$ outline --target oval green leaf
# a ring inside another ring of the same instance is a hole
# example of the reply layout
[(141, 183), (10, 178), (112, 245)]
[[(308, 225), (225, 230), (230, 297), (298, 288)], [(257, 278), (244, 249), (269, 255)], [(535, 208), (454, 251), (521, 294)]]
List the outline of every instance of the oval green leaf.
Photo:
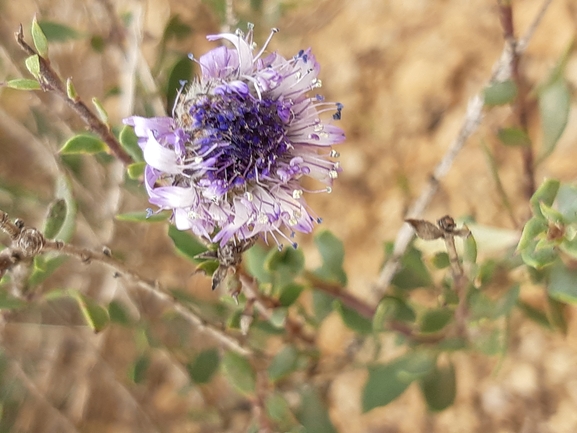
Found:
[(429, 409), (436, 412), (444, 410), (453, 404), (456, 396), (456, 376), (453, 364), (442, 367), (438, 367), (420, 382), (420, 386), (426, 401)]
[(48, 58), (48, 42), (46, 37), (39, 24), (35, 17), (34, 17), (31, 28), (31, 32), (33, 40), (34, 45), (39, 55), (44, 58)]
[(543, 138), (541, 153), (539, 160), (542, 160), (553, 152), (559, 139), (564, 131), (568, 120), (571, 102), (570, 91), (568, 86), (564, 79), (561, 77), (549, 84), (540, 91), (538, 96)]
[(95, 136), (86, 134), (80, 134), (69, 139), (60, 150), (60, 154), (95, 154), (101, 152), (106, 152), (108, 148), (104, 142)]
[(255, 373), (247, 359), (233, 352), (228, 352), (223, 356), (222, 365), (225, 376), (226, 376), (231, 384), (240, 392), (244, 394), (253, 394), (255, 390), (256, 377)]
[(502, 105), (510, 103), (516, 98), (517, 94), (517, 88), (515, 84), (512, 80), (505, 80), (507, 81), (493, 83), (483, 91), (484, 95), (484, 102), (486, 106), (491, 106)]
[(40, 90), (41, 87), (37, 80), (20, 78), (9, 80), (6, 84), (7, 87), (19, 90)]

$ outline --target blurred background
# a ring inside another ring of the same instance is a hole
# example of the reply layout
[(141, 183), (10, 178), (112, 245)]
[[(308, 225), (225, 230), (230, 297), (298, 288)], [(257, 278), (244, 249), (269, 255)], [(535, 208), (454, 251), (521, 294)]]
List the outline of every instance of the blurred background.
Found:
[[(288, 57), (310, 46), (321, 66), (322, 93), (328, 100), (344, 103), (342, 122), (348, 141), (338, 147), (343, 171), (331, 193), (307, 197), (327, 228), (344, 242), (348, 290), (371, 304), (378, 302), (374, 289), (384, 257), (384, 242), (393, 240), (410, 205), (417, 198), (462, 125), (469, 99), (484, 88), (505, 45), (495, 0), (356, 0), (235, 0), (234, 11), (240, 28), (253, 21), (258, 41), (264, 41), (272, 26), (281, 29), (269, 47)], [(83, 265), (70, 259), (27, 295), (34, 297), (57, 288), (74, 288), (101, 302), (117, 302), (136, 327), (119, 321), (97, 335), (85, 326), (74, 302), (47, 299), (23, 310), (4, 312), (1, 336), (3, 374), (0, 387), (3, 432), (245, 432), (251, 418), (250, 402), (238, 395), (218, 372), (207, 385), (193, 384), (186, 365), (198, 353), (216, 345), (153, 299), (133, 291), (99, 264)], [(566, 335), (555, 334), (514, 313), (508, 326), (510, 343), (506, 357), (459, 353), (454, 356), (458, 380), (456, 404), (439, 414), (430, 414), (414, 386), (390, 405), (363, 414), (360, 397), (367, 371), (346, 364), (346, 354), (356, 339), (335, 313), (325, 319), (317, 332), (318, 372), (315, 379), (337, 432), (577, 432), (577, 323), (570, 318)], [(66, 30), (53, 26), (57, 36), (50, 45), (50, 61), (63, 79), (71, 77), (82, 100), (98, 97), (114, 126), (132, 114), (165, 116), (175, 69), (189, 52), (199, 56), (217, 45), (207, 42), (204, 36), (222, 31), (228, 21), (225, 0), (118, 0), (0, 0), (0, 81), (29, 76), (13, 34), (22, 22), (28, 42), (31, 18), (66, 26)], [(32, 226), (41, 227), (48, 204), (65, 189), (74, 195), (78, 206), (73, 244), (90, 248), (108, 247), (129, 266), (170, 288), (178, 288), (209, 304), (223, 294), (211, 293), (209, 278), (194, 273), (194, 265), (176, 254), (163, 224), (138, 224), (116, 220), (114, 215), (148, 208), (147, 197), (137, 182), (124, 182), (124, 167), (105, 157), (75, 156), (61, 161), (56, 152), (70, 136), (85, 129), (76, 115), (51, 93), (17, 91), (0, 86), (0, 209)], [(433, 221), (444, 215), (469, 216), (482, 225), (502, 229), (514, 239), (528, 215), (521, 152), (498, 142), (496, 131), (514, 117), (510, 106), (487, 109), (482, 124), (456, 159), (423, 217)], [(521, 71), (531, 89), (543, 82), (577, 36), (577, 4), (572, 0), (553, 0), (521, 60)], [(537, 185), (547, 176), (573, 182), (577, 173), (577, 111), (573, 109), (555, 152), (536, 171)], [(544, 2), (540, 0), (513, 0), (516, 36), (524, 34)], [(484, 148), (490, 151), (513, 209), (512, 216), (504, 210)], [(577, 83), (577, 53), (569, 50), (566, 72), (574, 109)], [(530, 101), (528, 125), (538, 147), (540, 132), (536, 103)], [(311, 266), (320, 261), (309, 236), (297, 238)], [(288, 403), (302, 398), (291, 383), (305, 380), (298, 375), (281, 386)], [(539, 302), (539, 289), (523, 287), (526, 299)], [(69, 184), (61, 179), (62, 169), (71, 174)]]

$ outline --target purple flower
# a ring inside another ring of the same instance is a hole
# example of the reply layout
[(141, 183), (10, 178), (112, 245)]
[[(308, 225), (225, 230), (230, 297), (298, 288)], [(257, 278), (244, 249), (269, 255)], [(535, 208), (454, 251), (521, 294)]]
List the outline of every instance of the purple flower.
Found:
[[(162, 209), (172, 209), (175, 226), (181, 230), (191, 229), (195, 234), (223, 246), (230, 242), (250, 240), (258, 235), (271, 235), (281, 248), (278, 236), (284, 237), (296, 247), (285, 232), (293, 236), (295, 231), (311, 232), (315, 222), (321, 222), (306, 204), (302, 192), (331, 192), (330, 186), (341, 170), (339, 163), (331, 160), (339, 155), (330, 146), (344, 141), (344, 132), (332, 122), (341, 118), (342, 103), (325, 103), (320, 96), (311, 97), (307, 94), (322, 85), (318, 78), (319, 66), (310, 50), (302, 50), (289, 60), (276, 53), (263, 54), (276, 29), (270, 35), (262, 50), (255, 54), (251, 26), (246, 36), (239, 32), (207, 36), (210, 41), (225, 39), (232, 43), (235, 48), (220, 47), (210, 51), (198, 59), (203, 74), (180, 92), (171, 117), (146, 118), (135, 116), (125, 119), (124, 123), (133, 126), (146, 161), (145, 184), (152, 203)], [(304, 175), (310, 177), (325, 185), (321, 190), (307, 191), (299, 181)], [(328, 121), (320, 119), (324, 112), (331, 112)]]

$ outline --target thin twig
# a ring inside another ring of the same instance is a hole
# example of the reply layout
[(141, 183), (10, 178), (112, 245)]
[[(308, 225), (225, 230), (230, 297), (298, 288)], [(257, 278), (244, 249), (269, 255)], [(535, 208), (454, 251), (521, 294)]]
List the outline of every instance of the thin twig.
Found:
[[(423, 213), (437, 191), (440, 180), (450, 169), (455, 158), (464, 145), (466, 141), (478, 127), (482, 119), (483, 97), (481, 92), (470, 100), (464, 120), (457, 136), (435, 169), (428, 183), (407, 214), (408, 217), (417, 218)], [(392, 255), (382, 269), (374, 288), (374, 292), (379, 298), (385, 295), (393, 278), (400, 266), (400, 261), (413, 236), (413, 232), (408, 224), (403, 224), (396, 237)], [(515, 50), (518, 56), (523, 53), (542, 18), (552, 0), (546, 0), (524, 36), (517, 45)], [(508, 44), (495, 64), (489, 83), (492, 83), (495, 79), (503, 74), (510, 64), (511, 53)]]
[(43, 90), (53, 92), (58, 96), (73, 110), (78, 114), (91, 132), (97, 135), (106, 143), (110, 150), (123, 164), (127, 165), (133, 162), (131, 157), (122, 147), (110, 130), (110, 128), (95, 115), (80, 98), (70, 98), (66, 90), (66, 86), (51, 66), (49, 60), (42, 57), (29, 45), (24, 40), (22, 24), (18, 30), (15, 34), (17, 42), (21, 49), (30, 56), (37, 55), (39, 60), (40, 70), (38, 80)]
[(193, 325), (213, 338), (229, 349), (244, 356), (252, 355), (251, 349), (241, 346), (239, 342), (216, 326), (208, 322), (176, 300), (173, 296), (162, 289), (158, 282), (148, 280), (135, 271), (114, 259), (108, 249), (98, 252), (81, 248), (60, 241), (46, 240), (37, 229), (25, 227), (20, 223), (11, 222), (6, 213), (0, 210), (0, 229), (10, 236), (12, 240), (12, 246), (0, 252), (0, 276), (7, 270), (11, 269), (22, 261), (43, 253), (52, 251), (74, 257), (85, 263), (98, 262), (106, 265), (115, 270), (118, 276), (125, 277), (139, 288), (153, 295), (158, 299), (169, 305)]

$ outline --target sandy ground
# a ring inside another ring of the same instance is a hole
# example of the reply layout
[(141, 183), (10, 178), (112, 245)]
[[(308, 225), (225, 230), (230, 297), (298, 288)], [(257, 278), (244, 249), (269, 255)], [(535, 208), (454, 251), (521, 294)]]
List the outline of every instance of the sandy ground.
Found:
[[(408, 208), (420, 193), (461, 126), (469, 99), (483, 89), (504, 46), (496, 2), (487, 0), (396, 1), (392, 0), (313, 0), (288, 2), (264, 1), (262, 13), (254, 20), (261, 28), (280, 27), (271, 47), (288, 56), (310, 45), (322, 66), (323, 96), (345, 104), (342, 122), (348, 141), (339, 147), (343, 171), (330, 195), (314, 195), (308, 200), (323, 218), (323, 225), (344, 240), (351, 293), (375, 303), (374, 287), (383, 257), (383, 242), (394, 239)], [(25, 399), (19, 407), (19, 432), (56, 432), (55, 411), (83, 432), (243, 432), (249, 415), (220, 378), (207, 389), (185, 389), (187, 376), (178, 362), (188, 355), (158, 316), (161, 312), (144, 298), (134, 308), (150, 317), (157, 335), (170, 350), (156, 349), (147, 383), (134, 388), (126, 384), (126, 368), (142, 348), (129, 330), (114, 328), (96, 337), (81, 327), (60, 327), (59, 322), (78, 319), (64, 308), (48, 313), (40, 311), (5, 327), (3, 343), (35, 385), (39, 395)], [(361, 414), (360, 395), (366, 374), (361, 368), (336, 372), (326, 392), (332, 421), (341, 433), (446, 432), (577, 432), (577, 324), (572, 320), (566, 337), (542, 329), (515, 313), (510, 321), (511, 349), (504, 360), (473, 354), (454, 354), (458, 380), (456, 405), (440, 414), (429, 414), (415, 386), (389, 406)], [(0, 93), (0, 179), (30, 195), (27, 199), (12, 200), (9, 195), (0, 195), (1, 208), (36, 225), (52, 193), (56, 171), (53, 155), (60, 143), (81, 125), (74, 115), (51, 95), (26, 94), (2, 89)], [(206, 278), (190, 275), (190, 265), (173, 254), (162, 228), (112, 222), (113, 214), (147, 207), (144, 195), (117, 192), (122, 168), (104, 167), (86, 160), (83, 164), (82, 181), (74, 185), (82, 211), (76, 243), (87, 246), (108, 244), (131, 264), (169, 287), (183, 287), (200, 297), (209, 297)], [(518, 230), (503, 209), (482, 148), (486, 145), (494, 154), (505, 189), (513, 204), (515, 218), (520, 222), (528, 215), (522, 192), (523, 173), (519, 149), (502, 147), (495, 138), (496, 129), (513, 121), (510, 108), (487, 109), (482, 124), (460, 153), (423, 217), (434, 220), (443, 215), (473, 216), (479, 224), (511, 230)], [(0, 80), (23, 75), (22, 56), (11, 37), (19, 22), (29, 23), (34, 13), (90, 33), (106, 35), (111, 25), (101, 1), (24, 0), (17, 2), (0, 2)], [(133, 112), (127, 95), (104, 97), (114, 83), (124, 83), (130, 64), (113, 45), (102, 57), (93, 53), (84, 39), (52, 47), (52, 58), (63, 77), (72, 77), (80, 95), (87, 100), (94, 95), (102, 99), (114, 124)], [(113, 2), (118, 13), (134, 12), (142, 29), (142, 55), (147, 64), (154, 65), (165, 22), (175, 12), (194, 29), (189, 37), (169, 44), (168, 57), (176, 50), (201, 54), (212, 46), (203, 39), (220, 28), (207, 3), (154, 0), (139, 2), (126, 1)], [(572, 0), (554, 0), (522, 59), (521, 69), (531, 87), (543, 81), (576, 34), (577, 4)], [(554, 155), (536, 169), (536, 183), (549, 176), (574, 181), (577, 152), (577, 110), (573, 110), (567, 128)], [(121, 296), (121, 287), (97, 267), (86, 268), (81, 276), (75, 275), (76, 265), (70, 264), (51, 284), (75, 286), (105, 300)], [(352, 335), (335, 315), (327, 318), (318, 335), (319, 347), (327, 365), (350, 347)], [(523, 35), (543, 3), (538, 0), (513, 1), (516, 32)], [(529, 131), (538, 147), (540, 136), (537, 105), (529, 104)], [(577, 87), (577, 57), (573, 51), (567, 66), (567, 78), (573, 92)], [(313, 266), (316, 259), (309, 236), (298, 238)], [(38, 134), (33, 115), (48, 123), (47, 132)], [(539, 299), (541, 289), (526, 287), (523, 296)], [(248, 18), (248, 1), (237, 2), (241, 17)], [(227, 413), (228, 425), (206, 419)], [(190, 339), (202, 347), (209, 345), (193, 335)], [(36, 326), (41, 321), (55, 326)]]

